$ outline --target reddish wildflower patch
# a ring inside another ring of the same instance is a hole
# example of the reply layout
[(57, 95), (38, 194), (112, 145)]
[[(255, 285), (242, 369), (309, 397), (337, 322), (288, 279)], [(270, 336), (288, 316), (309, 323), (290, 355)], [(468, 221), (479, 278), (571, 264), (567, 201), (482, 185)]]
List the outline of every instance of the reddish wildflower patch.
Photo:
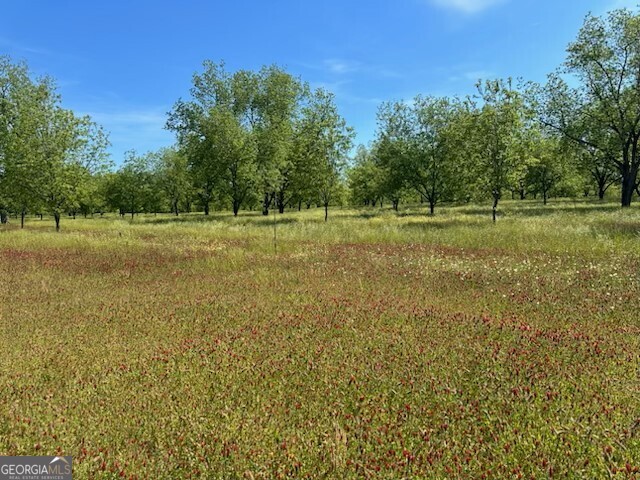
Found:
[(619, 253), (595, 257), (425, 244), (290, 242), (277, 256), (253, 241), (194, 242), (175, 233), (169, 240), (154, 234), (133, 246), (108, 250), (65, 246), (3, 248), (0, 286), (7, 296), (0, 310), (3, 336), (0, 367), (0, 453), (11, 455), (72, 454), (77, 478), (449, 478), (634, 477), (640, 465), (639, 285), (621, 273), (630, 263)]

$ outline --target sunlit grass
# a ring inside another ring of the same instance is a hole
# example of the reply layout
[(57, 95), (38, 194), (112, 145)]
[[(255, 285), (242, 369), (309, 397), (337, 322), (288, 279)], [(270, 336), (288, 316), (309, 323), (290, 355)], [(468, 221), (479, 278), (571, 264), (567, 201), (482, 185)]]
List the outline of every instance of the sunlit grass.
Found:
[(273, 241), (273, 218), (247, 211), (237, 218), (225, 213), (125, 218), (63, 219), (61, 234), (55, 234), (51, 220), (29, 219), (23, 232), (14, 223), (0, 232), (2, 306), (0, 310), (0, 453), (16, 455), (61, 453), (73, 455), (77, 478), (463, 478), (630, 477), (640, 467), (640, 319), (640, 209), (621, 210), (614, 204), (556, 202), (544, 208), (537, 202), (505, 202), (494, 226), (487, 206), (444, 206), (431, 218), (415, 207), (399, 211), (333, 209), (326, 224), (320, 209), (276, 215), (277, 246)]

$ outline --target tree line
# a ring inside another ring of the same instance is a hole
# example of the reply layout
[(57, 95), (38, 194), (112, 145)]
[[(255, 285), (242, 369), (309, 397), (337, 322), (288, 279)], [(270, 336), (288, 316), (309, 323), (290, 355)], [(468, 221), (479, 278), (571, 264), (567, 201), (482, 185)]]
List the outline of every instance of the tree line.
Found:
[(184, 212), (229, 209), (236, 215), (243, 208), (269, 213), (270, 209), (323, 207), (326, 221), (330, 204), (378, 205), (388, 201), (396, 210), (401, 202), (421, 201), (428, 205), (431, 215), (440, 203), (491, 199), (494, 222), (500, 200), (507, 194), (514, 198), (541, 198), (545, 204), (550, 196), (596, 195), (602, 199), (611, 186), (619, 189), (621, 207), (628, 207), (640, 189), (638, 175), (640, 162), (640, 15), (622, 8), (603, 17), (587, 16), (574, 42), (568, 46), (566, 62), (542, 85), (508, 79), (478, 81), (476, 94), (462, 98), (419, 96), (410, 101), (383, 102), (378, 111), (376, 136), (369, 146), (359, 146), (351, 159), (354, 133), (339, 113), (332, 93), (314, 88), (276, 65), (254, 70), (227, 71), (223, 63), (205, 62), (202, 70), (194, 75), (188, 98), (178, 100), (168, 115), (166, 127), (177, 135), (175, 146), (142, 155), (130, 150), (117, 170), (106, 155), (108, 140), (101, 126), (64, 108), (51, 78), (33, 78), (26, 65), (0, 56), (0, 222), (7, 223), (10, 213), (23, 219), (27, 213), (53, 215), (58, 230), (62, 214), (91, 214), (115, 211), (123, 215), (145, 212)]
[(640, 163), (640, 16), (625, 9), (611, 11), (606, 17), (588, 16), (575, 41), (569, 45), (567, 58), (561, 68), (549, 75), (546, 85), (520, 81), (517, 88), (510, 79), (478, 82), (476, 95), (463, 98), (417, 97), (410, 102), (387, 102), (379, 108), (377, 137), (370, 147), (358, 149), (349, 179), (354, 198), (365, 205), (387, 200), (396, 208), (402, 198), (417, 196), (429, 205), (430, 213), (441, 201), (468, 201), (472, 199), (492, 199), (494, 221), (498, 204), (505, 193), (517, 198), (541, 197), (546, 205), (549, 195), (568, 196), (595, 193), (601, 200), (611, 186), (619, 186), (621, 207), (629, 207), (635, 193), (640, 194), (638, 173)]
[(51, 77), (32, 79), (25, 64), (13, 64), (8, 57), (0, 57), (0, 222), (7, 223), (9, 213), (20, 215), (23, 225), (26, 212), (45, 212), (54, 216), (57, 230), (59, 227), (61, 215), (71, 209), (80, 208), (92, 195), (96, 185), (94, 180), (106, 165), (105, 148), (108, 140), (102, 129), (88, 117), (79, 117), (70, 110), (62, 108)]

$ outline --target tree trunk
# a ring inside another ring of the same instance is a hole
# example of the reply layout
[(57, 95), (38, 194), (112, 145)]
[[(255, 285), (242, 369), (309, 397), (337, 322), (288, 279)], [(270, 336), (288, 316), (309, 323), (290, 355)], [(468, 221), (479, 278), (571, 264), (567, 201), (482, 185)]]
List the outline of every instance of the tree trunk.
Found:
[(262, 213), (264, 216), (268, 216), (269, 212), (269, 208), (271, 203), (271, 196), (267, 193), (266, 192), (264, 197), (263, 204), (263, 208)]
[(2, 209), (1, 211), (0, 209), (0, 223), (3, 224), (7, 224), (8, 222), (8, 216), (6, 210)]
[(24, 227), (25, 219), (26, 210), (23, 208), (21, 211), (21, 229), (25, 228)]
[(543, 205), (547, 206), (548, 194), (547, 190), (543, 190)]
[(284, 200), (285, 198), (285, 194), (284, 190), (280, 190), (277, 195), (277, 197), (276, 202), (278, 206), (278, 210), (280, 214), (283, 214), (285, 209), (285, 204)]
[(399, 199), (393, 199), (392, 202), (393, 208), (397, 213), (399, 204)]
[(43, 219), (43, 214), (41, 213), (39, 215), (40, 217), (41, 222)]
[(238, 215), (239, 210), (240, 206), (240, 202), (236, 200), (234, 200), (232, 204), (233, 213), (234, 217), (237, 217)]
[(299, 200), (298, 203), (298, 209), (299, 213), (301, 211), (302, 201), (303, 200)]
[(209, 202), (207, 201), (205, 202), (204, 203), (204, 215), (207, 216), (209, 215)]
[(430, 215), (433, 216), (434, 216), (435, 206), (435, 201), (429, 200), (429, 205)]
[(630, 207), (634, 192), (636, 188), (637, 169), (632, 169), (628, 172), (624, 172), (622, 183), (621, 196), (621, 207)]
[(492, 217), (493, 223), (496, 223), (497, 215), (497, 208), (499, 200), (499, 198), (498, 196), (494, 196), (494, 200), (492, 210)]
[(328, 219), (328, 209), (329, 205), (328, 203), (324, 203), (325, 215), (325, 223)]
[(54, 221), (55, 219), (56, 232), (59, 232), (60, 228), (60, 213), (56, 211), (55, 213), (54, 211)]
[(179, 210), (178, 203), (177, 199), (174, 203), (173, 209), (174, 209), (175, 216), (179, 216)]

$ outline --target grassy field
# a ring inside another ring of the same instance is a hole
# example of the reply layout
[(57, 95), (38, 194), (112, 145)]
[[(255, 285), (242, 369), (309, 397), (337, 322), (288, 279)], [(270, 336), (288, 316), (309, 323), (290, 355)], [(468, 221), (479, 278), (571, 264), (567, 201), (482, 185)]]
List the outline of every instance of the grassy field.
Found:
[(534, 203), (506, 203), (496, 226), (485, 206), (443, 208), (432, 219), (417, 211), (333, 210), (325, 225), (321, 209), (278, 215), (277, 252), (273, 252), (273, 218), (247, 213), (236, 219), (227, 214), (141, 217), (132, 222), (115, 218), (63, 219), (61, 234), (54, 234), (52, 220), (30, 219), (23, 232), (14, 223), (0, 232), (2, 302), (0, 312), (0, 454), (74, 455), (74, 478), (548, 478), (630, 478), (638, 475), (640, 458), (640, 209), (621, 210), (615, 205), (560, 202), (546, 208)]

